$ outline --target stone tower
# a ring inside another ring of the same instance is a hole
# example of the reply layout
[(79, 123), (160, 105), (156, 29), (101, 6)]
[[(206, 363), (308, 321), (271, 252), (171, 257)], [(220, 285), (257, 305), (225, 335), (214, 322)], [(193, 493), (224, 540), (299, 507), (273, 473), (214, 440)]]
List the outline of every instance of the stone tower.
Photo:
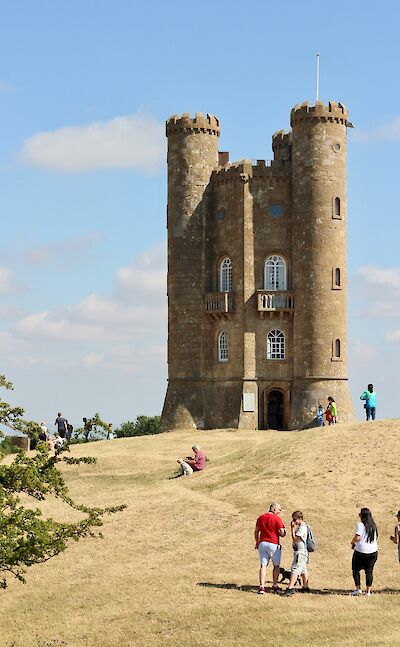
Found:
[(169, 427), (204, 427), (204, 406), (202, 378), (203, 351), (202, 342), (205, 261), (204, 254), (205, 223), (209, 206), (209, 184), (212, 171), (218, 164), (218, 140), (220, 132), (218, 120), (214, 116), (197, 114), (193, 120), (187, 113), (181, 117), (173, 116), (167, 121), (166, 132), (168, 139), (168, 206), (167, 213), (168, 241), (168, 347), (169, 382), (162, 417), (163, 425)]
[(292, 141), (292, 184), (293, 268), (293, 287), (296, 297), (293, 337), (294, 349), (294, 379), (292, 389), (290, 428), (298, 428), (307, 423), (313, 404), (321, 397), (321, 393), (330, 394), (340, 405), (340, 420), (349, 421), (354, 418), (347, 380), (346, 272), (346, 131), (348, 112), (342, 105), (330, 102), (327, 108), (318, 102), (314, 109), (305, 104), (291, 111)]
[(272, 138), (273, 162), (244, 160), (231, 165), (228, 153), (218, 153), (219, 121), (213, 116), (172, 116), (167, 123), (168, 151), (168, 347), (169, 381), (162, 417), (162, 428), (302, 428), (314, 425), (318, 401), (325, 403), (329, 394), (337, 401), (339, 421), (350, 421), (354, 416), (347, 383), (346, 297), (346, 132), (348, 113), (343, 105), (331, 102), (326, 106), (319, 102), (311, 108), (307, 102), (294, 108), (291, 113), (292, 132), (278, 131)]

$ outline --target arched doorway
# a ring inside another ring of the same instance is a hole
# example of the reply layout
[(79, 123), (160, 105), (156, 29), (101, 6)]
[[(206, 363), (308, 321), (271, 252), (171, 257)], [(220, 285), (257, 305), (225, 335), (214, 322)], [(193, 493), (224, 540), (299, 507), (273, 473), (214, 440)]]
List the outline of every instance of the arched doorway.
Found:
[(266, 394), (266, 418), (267, 428), (280, 430), (284, 429), (285, 423), (285, 412), (284, 393), (279, 390), (275, 389), (270, 391)]

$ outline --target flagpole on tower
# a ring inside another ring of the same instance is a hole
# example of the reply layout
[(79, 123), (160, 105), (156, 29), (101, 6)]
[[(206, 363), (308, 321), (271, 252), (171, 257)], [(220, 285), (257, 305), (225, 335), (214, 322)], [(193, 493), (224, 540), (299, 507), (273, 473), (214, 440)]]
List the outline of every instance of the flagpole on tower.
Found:
[(319, 83), (320, 63), (320, 55), (321, 54), (317, 53), (317, 57), (316, 76), (316, 101), (320, 100), (319, 99)]

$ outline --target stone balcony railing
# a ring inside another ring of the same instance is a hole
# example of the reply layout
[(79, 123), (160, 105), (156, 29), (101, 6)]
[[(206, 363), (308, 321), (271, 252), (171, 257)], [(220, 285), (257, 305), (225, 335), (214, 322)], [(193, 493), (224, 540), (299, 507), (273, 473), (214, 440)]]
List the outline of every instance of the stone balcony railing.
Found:
[(286, 291), (280, 291), (258, 290), (257, 296), (258, 311), (262, 317), (264, 313), (285, 313), (285, 312), (293, 314), (294, 310), (294, 297), (293, 293)]
[(205, 309), (206, 313), (213, 315), (228, 315), (234, 311), (234, 297), (233, 292), (215, 292), (211, 293), (207, 293), (205, 296)]

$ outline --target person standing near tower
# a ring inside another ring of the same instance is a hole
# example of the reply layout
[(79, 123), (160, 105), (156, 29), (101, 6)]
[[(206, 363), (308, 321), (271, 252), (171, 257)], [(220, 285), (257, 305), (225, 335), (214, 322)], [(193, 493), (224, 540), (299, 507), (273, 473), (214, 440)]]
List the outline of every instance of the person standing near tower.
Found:
[(337, 420), (337, 406), (335, 401), (333, 397), (329, 395), (328, 400), (328, 406), (326, 412), (327, 419), (329, 425), (333, 425), (336, 424)]
[(58, 412), (57, 417), (54, 424), (57, 425), (57, 431), (59, 435), (61, 438), (65, 438), (68, 430), (67, 429), (67, 421), (63, 416), (61, 412)]
[(269, 507), (269, 511), (261, 515), (257, 520), (255, 530), (255, 547), (259, 552), (260, 561), (259, 582), (260, 585), (258, 591), (259, 595), (265, 593), (266, 569), (271, 558), (273, 565), (273, 580), (272, 591), (276, 593), (279, 589), (277, 584), (280, 572), (281, 552), (280, 538), (285, 536), (286, 532), (284, 524), (280, 516), (282, 509), (281, 505), (276, 502), (272, 502)]
[(360, 399), (365, 401), (364, 407), (366, 414), (366, 420), (369, 421), (370, 419), (375, 420), (376, 414), (376, 398), (377, 396), (374, 390), (373, 384), (368, 384), (367, 391), (365, 391), (361, 394)]

